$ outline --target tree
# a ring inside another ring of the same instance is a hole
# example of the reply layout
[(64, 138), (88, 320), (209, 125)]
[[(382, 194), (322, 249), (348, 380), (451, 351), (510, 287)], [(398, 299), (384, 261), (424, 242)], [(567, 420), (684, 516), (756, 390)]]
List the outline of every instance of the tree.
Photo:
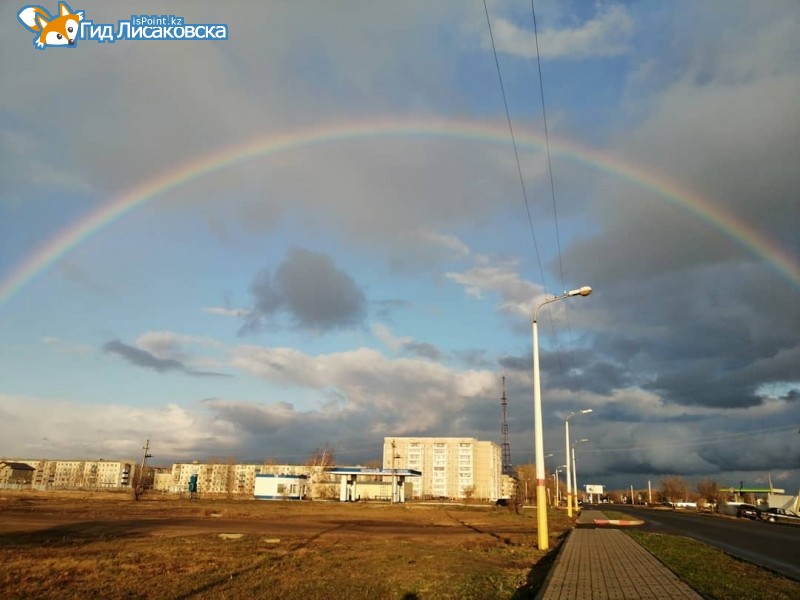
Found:
[(686, 499), (688, 495), (688, 486), (685, 480), (681, 476), (673, 475), (662, 478), (661, 481), (662, 490), (665, 498), (668, 502), (682, 501)]
[(474, 498), (476, 489), (474, 485), (470, 485), (462, 488), (462, 494), (467, 504), (471, 503)]
[(519, 465), (516, 469), (516, 479), (520, 488), (523, 504), (532, 504), (532, 498), (535, 493), (536, 487), (535, 480), (535, 465), (529, 465)]
[(515, 485), (514, 488), (514, 494), (511, 500), (512, 507), (516, 514), (519, 514), (522, 507), (525, 503), (524, 493), (524, 489), (521, 481), (517, 477), (514, 480)]
[(332, 450), (327, 446), (323, 448), (316, 448), (310, 455), (306, 462), (306, 466), (309, 467), (309, 489), (311, 497), (327, 497), (330, 493), (328, 486), (325, 482), (325, 477), (324, 470), (336, 464), (335, 456)]
[(225, 490), (228, 499), (232, 499), (236, 488), (236, 467), (237, 459), (233, 456), (229, 456), (227, 459), (227, 467), (225, 477)]
[(706, 478), (697, 482), (697, 490), (703, 500), (709, 503), (718, 505), (723, 498), (724, 494), (714, 479)]

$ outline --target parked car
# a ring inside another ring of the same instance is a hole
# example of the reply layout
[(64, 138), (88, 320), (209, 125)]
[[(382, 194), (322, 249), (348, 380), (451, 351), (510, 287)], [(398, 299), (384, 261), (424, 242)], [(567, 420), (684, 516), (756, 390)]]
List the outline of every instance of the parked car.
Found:
[(786, 510), (781, 508), (769, 508), (761, 512), (761, 518), (769, 522), (775, 523), (776, 522), (797, 524), (800, 525), (800, 516), (790, 510)]
[(737, 506), (736, 517), (743, 518), (756, 519), (760, 518), (761, 511), (755, 505), (747, 504), (741, 504)]

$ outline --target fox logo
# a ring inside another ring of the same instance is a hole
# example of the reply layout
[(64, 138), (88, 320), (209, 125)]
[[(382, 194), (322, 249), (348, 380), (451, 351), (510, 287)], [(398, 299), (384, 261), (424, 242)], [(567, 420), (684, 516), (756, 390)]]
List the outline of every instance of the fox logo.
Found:
[(48, 46), (62, 46), (67, 45), (74, 48), (79, 31), (79, 23), (84, 19), (84, 11), (75, 12), (64, 2), (59, 2), (59, 16), (53, 17), (40, 6), (29, 5), (21, 9), (18, 13), (18, 20), (27, 28), (37, 34), (33, 41), (35, 47), (41, 51)]

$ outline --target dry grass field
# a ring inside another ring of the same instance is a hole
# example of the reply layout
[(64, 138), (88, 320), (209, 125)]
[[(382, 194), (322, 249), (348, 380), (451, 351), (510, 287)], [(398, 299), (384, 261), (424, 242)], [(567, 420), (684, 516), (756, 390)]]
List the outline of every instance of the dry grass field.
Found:
[(534, 510), (523, 510), (520, 516), (507, 509), (480, 505), (398, 505), (326, 502), (270, 502), (250, 500), (172, 499), (151, 495), (136, 503), (128, 495), (0, 492), (0, 586), (2, 598), (238, 598), (329, 599), (528, 598), (543, 580), (560, 538), (571, 525), (560, 511), (550, 512), (551, 551), (547, 555), (535, 549), (536, 531)]

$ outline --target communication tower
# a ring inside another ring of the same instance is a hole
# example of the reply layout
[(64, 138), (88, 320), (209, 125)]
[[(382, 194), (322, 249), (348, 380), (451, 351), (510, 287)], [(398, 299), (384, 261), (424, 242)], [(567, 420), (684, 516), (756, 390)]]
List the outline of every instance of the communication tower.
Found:
[(502, 472), (507, 475), (513, 475), (513, 469), (508, 432), (507, 407), (507, 402), (505, 384), (505, 376), (503, 373), (502, 380), (501, 417), (502, 449)]

